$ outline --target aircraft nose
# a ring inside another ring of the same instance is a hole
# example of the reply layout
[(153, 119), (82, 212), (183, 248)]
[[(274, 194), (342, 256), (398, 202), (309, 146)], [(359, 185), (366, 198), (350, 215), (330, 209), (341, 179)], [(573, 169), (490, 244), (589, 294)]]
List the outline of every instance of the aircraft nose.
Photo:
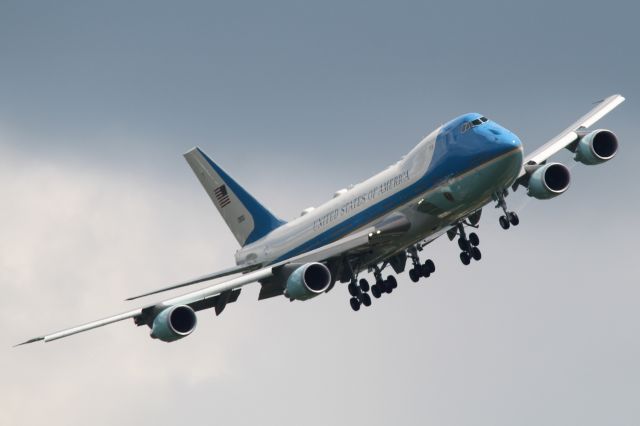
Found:
[(496, 150), (502, 153), (506, 153), (515, 149), (519, 149), (522, 150), (522, 143), (518, 137), (513, 133), (505, 129), (492, 129), (491, 133), (493, 137), (493, 144)]

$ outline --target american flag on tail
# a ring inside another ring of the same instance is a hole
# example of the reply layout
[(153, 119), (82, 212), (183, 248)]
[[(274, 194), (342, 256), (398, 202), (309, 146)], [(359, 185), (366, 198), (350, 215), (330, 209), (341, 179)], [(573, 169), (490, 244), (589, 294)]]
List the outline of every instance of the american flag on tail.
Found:
[(217, 200), (220, 206), (220, 208), (224, 208), (226, 205), (230, 204), (230, 199), (225, 185), (222, 185), (216, 188), (215, 188), (214, 192)]

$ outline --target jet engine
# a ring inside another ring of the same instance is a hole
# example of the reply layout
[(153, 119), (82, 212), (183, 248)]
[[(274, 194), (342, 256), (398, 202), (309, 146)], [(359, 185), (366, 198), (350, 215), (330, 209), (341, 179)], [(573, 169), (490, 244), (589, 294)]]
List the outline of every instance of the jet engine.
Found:
[(588, 165), (594, 165), (602, 163), (611, 159), (616, 155), (618, 148), (618, 143), (617, 138), (613, 132), (603, 129), (599, 129), (583, 135), (580, 139), (575, 149), (575, 161)]
[(287, 278), (285, 290), (285, 296), (291, 299), (300, 300), (306, 300), (316, 296), (326, 291), (331, 284), (331, 274), (328, 268), (324, 264), (316, 262), (312, 262), (298, 266)]
[(551, 163), (539, 167), (532, 172), (528, 181), (528, 190), (527, 195), (541, 200), (555, 197), (563, 193), (568, 189), (570, 182), (570, 173), (565, 165), (558, 163)]
[(197, 322), (197, 318), (195, 312), (191, 307), (184, 305), (176, 305), (164, 309), (156, 316), (152, 324), (150, 337), (156, 338), (165, 342), (171, 342), (187, 336), (192, 333), (196, 326)]

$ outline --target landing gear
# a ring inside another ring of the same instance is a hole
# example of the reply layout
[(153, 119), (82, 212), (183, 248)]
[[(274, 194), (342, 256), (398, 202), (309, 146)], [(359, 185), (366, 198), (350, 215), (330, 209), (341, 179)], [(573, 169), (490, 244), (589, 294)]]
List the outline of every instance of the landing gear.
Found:
[(363, 293), (361, 298), (361, 302), (364, 306), (368, 307), (371, 305), (372, 301), (372, 300), (369, 294), (367, 293)]
[(478, 247), (472, 247), (471, 250), (471, 256), (474, 260), (478, 261), (481, 260), (481, 253)]
[(435, 272), (435, 265), (433, 261), (429, 259), (422, 265), (418, 256), (416, 247), (414, 246), (406, 250), (411, 258), (413, 264), (413, 268), (409, 270), (409, 275), (410, 279), (414, 282), (418, 282), (422, 276), (423, 277), (428, 278), (431, 274)]
[(360, 279), (359, 284), (360, 288), (362, 292), (366, 293), (369, 291), (370, 287), (368, 281), (365, 279)]
[(511, 225), (516, 226), (519, 224), (519, 218), (515, 212), (507, 210), (507, 205), (504, 197), (508, 194), (507, 190), (503, 191), (495, 194), (497, 202), (496, 208), (501, 208), (505, 214), (499, 217), (499, 223), (502, 228), (506, 230), (510, 228)]
[(360, 302), (356, 297), (352, 297), (350, 300), (350, 305), (353, 310), (357, 312), (360, 308)]
[(376, 298), (380, 298), (381, 296), (381, 291), (380, 286), (379, 288), (377, 284), (374, 284), (371, 288), (371, 294)]
[(460, 257), (461, 262), (465, 265), (469, 265), (472, 259), (478, 261), (481, 259), (481, 252), (478, 246), (480, 242), (478, 235), (474, 232), (472, 232), (467, 236), (465, 232), (463, 224), (459, 222), (458, 227), (458, 235), (459, 233), (458, 245), (461, 250)]
[(370, 289), (369, 282), (365, 279), (360, 279), (358, 282), (354, 277), (348, 286), (349, 294), (352, 296), (350, 300), (350, 306), (354, 311), (358, 311), (363, 304), (366, 307), (371, 306), (372, 300), (368, 293)]

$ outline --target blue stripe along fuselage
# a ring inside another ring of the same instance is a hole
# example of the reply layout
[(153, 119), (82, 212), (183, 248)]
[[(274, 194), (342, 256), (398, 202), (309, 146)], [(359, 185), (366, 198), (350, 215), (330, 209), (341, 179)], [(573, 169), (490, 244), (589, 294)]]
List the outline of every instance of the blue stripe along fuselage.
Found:
[(522, 149), (521, 142), (515, 134), (491, 121), (463, 131), (462, 124), (481, 117), (480, 113), (471, 113), (460, 116), (444, 125), (438, 134), (431, 163), (425, 173), (412, 184), (303, 243), (268, 263), (275, 263), (309, 251), (330, 243), (344, 236), (399, 207), (435, 187), (446, 180), (473, 170), (494, 159), (510, 152)]

